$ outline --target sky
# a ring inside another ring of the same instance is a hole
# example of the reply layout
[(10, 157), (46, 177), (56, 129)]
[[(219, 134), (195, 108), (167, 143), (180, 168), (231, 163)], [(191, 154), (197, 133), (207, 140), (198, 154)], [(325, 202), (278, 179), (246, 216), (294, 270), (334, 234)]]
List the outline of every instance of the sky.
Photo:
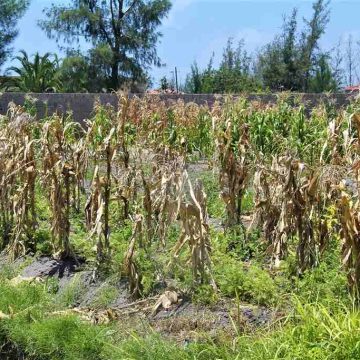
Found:
[[(246, 49), (253, 53), (272, 40), (274, 36), (280, 32), (284, 16), (289, 15), (295, 6), (299, 11), (299, 21), (303, 17), (310, 17), (312, 0), (173, 0), (173, 6), (168, 18), (164, 20), (160, 30), (163, 35), (158, 46), (158, 53), (165, 66), (150, 70), (154, 85), (158, 85), (160, 78), (164, 76), (171, 77), (176, 66), (178, 70), (180, 82), (184, 81), (192, 63), (196, 61), (200, 67), (205, 67), (214, 51), (215, 53), (215, 62), (219, 60), (228, 38), (231, 37), (236, 41), (244, 38)], [(53, 3), (65, 3), (61, 0), (31, 0), (31, 5), (24, 17), (19, 21), (19, 35), (13, 45), (16, 52), (23, 49), (30, 54), (37, 52), (59, 52), (58, 46), (54, 40), (49, 40), (46, 35), (37, 25), (37, 21), (44, 16), (42, 10)], [(331, 20), (322, 41), (322, 47), (327, 50), (331, 49), (340, 41), (344, 44), (346, 37), (351, 33), (355, 39), (360, 39), (360, 0), (331, 0)], [(10, 61), (5, 65), (10, 66)]]

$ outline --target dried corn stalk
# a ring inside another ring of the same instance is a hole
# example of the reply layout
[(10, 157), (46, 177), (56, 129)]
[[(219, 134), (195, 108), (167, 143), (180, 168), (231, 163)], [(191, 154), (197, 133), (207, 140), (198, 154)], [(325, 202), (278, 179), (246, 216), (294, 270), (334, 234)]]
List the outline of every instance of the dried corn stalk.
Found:
[(162, 179), (158, 182), (158, 186), (152, 192), (153, 201), (152, 202), (152, 207), (158, 222), (158, 235), (161, 242), (165, 247), (168, 228), (173, 224), (179, 213), (181, 200), (184, 192), (184, 160), (181, 158), (169, 162), (168, 164), (163, 164), (159, 169), (158, 176)]
[(0, 131), (1, 142), (0, 149), (0, 161), (3, 166), (0, 172), (1, 186), (0, 195), (2, 199), (2, 217), (3, 245), (8, 245), (7, 249), (13, 258), (23, 255), (30, 250), (35, 250), (35, 245), (33, 239), (36, 225), (35, 206), (35, 191), (36, 169), (34, 142), (31, 138), (33, 126), (32, 118), (20, 107), (10, 103), (8, 114), (8, 121)]
[(25, 136), (23, 146), (19, 148), (18, 170), (17, 171), (18, 183), (16, 191), (12, 199), (13, 205), (13, 217), (14, 221), (9, 248), (13, 258), (23, 255), (29, 250), (36, 251), (36, 245), (33, 240), (36, 227), (35, 200), (35, 185), (37, 174), (33, 147), (34, 141), (29, 139), (29, 136)]
[(174, 248), (174, 258), (177, 259), (183, 247), (188, 243), (191, 255), (191, 261), (194, 283), (197, 284), (204, 284), (208, 279), (215, 290), (216, 286), (212, 276), (210, 253), (211, 251), (207, 209), (206, 204), (206, 194), (204, 193), (201, 181), (197, 180), (194, 189), (193, 188), (186, 171), (184, 173), (184, 179), (188, 182), (190, 197), (190, 202), (186, 201), (184, 196), (182, 196), (179, 212), (179, 216), (181, 229), (181, 234), (179, 239)]
[(340, 217), (341, 230), (340, 235), (343, 240), (342, 259), (343, 264), (348, 272), (348, 282), (349, 286), (355, 295), (359, 298), (360, 274), (360, 222), (359, 199), (352, 199), (351, 195), (347, 193), (344, 189), (341, 193), (341, 198), (338, 204), (338, 209)]
[(129, 287), (131, 295), (135, 298), (140, 297), (142, 292), (142, 286), (141, 282), (142, 278), (136, 263), (135, 255), (136, 247), (137, 242), (141, 247), (143, 232), (143, 218), (141, 214), (137, 214), (134, 219), (134, 223), (132, 235), (130, 242), (129, 247), (125, 255), (124, 263), (123, 268), (125, 274), (128, 278), (129, 282)]
[(246, 124), (239, 125), (238, 129), (231, 121), (227, 121), (225, 131), (220, 131), (216, 140), (220, 166), (220, 183), (222, 190), (221, 195), (226, 205), (227, 213), (227, 226), (230, 227), (241, 223), (242, 200), (246, 189), (248, 179), (250, 174), (249, 154), (249, 147), (248, 128)]
[(63, 257), (74, 256), (70, 244), (70, 217), (72, 188), (77, 183), (74, 169), (71, 163), (72, 152), (71, 152), (67, 142), (66, 133), (75, 124), (69, 123), (64, 127), (60, 118), (55, 117), (43, 125), (41, 141), (43, 162), (42, 180), (49, 195), (52, 216), (51, 221), (51, 229), (53, 240), (53, 247), (55, 255)]
[(96, 165), (90, 189), (90, 193), (86, 202), (85, 207), (86, 224), (88, 229), (90, 232), (90, 238), (96, 238), (96, 246), (98, 263), (101, 263), (109, 259), (110, 253), (110, 248), (109, 244), (106, 240), (105, 234), (109, 234), (105, 230), (105, 189), (106, 179), (99, 174), (99, 167)]
[(129, 168), (129, 153), (127, 148), (126, 139), (126, 133), (125, 128), (126, 124), (129, 114), (129, 110), (131, 101), (127, 95), (121, 94), (119, 96), (119, 104), (118, 121), (117, 128), (118, 148), (118, 152), (120, 155), (125, 168)]
[(282, 157), (273, 161), (271, 168), (262, 165), (254, 177), (254, 186), (256, 203), (253, 224), (262, 227), (265, 237), (269, 244), (269, 251), (272, 257), (272, 263), (275, 267), (279, 267), (280, 261), (287, 256), (288, 240), (296, 235), (298, 239), (297, 251), (298, 269), (300, 273), (317, 264), (320, 252), (323, 248), (329, 233), (323, 216), (328, 205), (327, 193), (322, 194), (324, 189), (319, 187), (320, 168), (317, 174), (306, 168), (305, 164), (288, 157)]
[[(91, 186), (91, 193), (86, 204), (85, 209), (87, 213), (87, 218), (89, 218), (89, 209), (91, 209), (91, 219), (87, 221), (88, 227), (94, 226), (91, 235), (97, 233), (97, 258), (99, 262), (104, 262), (110, 257), (110, 227), (109, 222), (110, 216), (109, 209), (111, 200), (112, 178), (112, 163), (116, 155), (116, 127), (112, 126), (111, 114), (107, 111), (101, 112), (103, 109), (99, 107), (101, 114), (98, 119), (88, 123), (88, 130), (86, 136), (86, 145), (91, 153), (95, 168), (93, 182), (93, 186)], [(100, 170), (105, 168), (104, 176), (99, 175)], [(96, 209), (96, 219), (94, 223), (94, 215)]]

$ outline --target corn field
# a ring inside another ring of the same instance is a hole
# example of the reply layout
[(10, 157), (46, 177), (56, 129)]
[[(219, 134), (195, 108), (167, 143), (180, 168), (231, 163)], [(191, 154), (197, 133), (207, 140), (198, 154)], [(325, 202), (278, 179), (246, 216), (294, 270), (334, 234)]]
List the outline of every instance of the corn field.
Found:
[[(40, 236), (46, 229), (49, 234), (46, 250), (57, 259), (76, 258), (82, 252), (77, 233), (81, 228), (81, 244), (91, 249), (95, 277), (107, 266), (116, 266), (126, 279), (132, 296), (137, 299), (143, 295), (146, 284), (142, 270), (144, 262), (153, 269), (153, 278), (164, 279), (173, 276), (178, 268), (191, 268), (191, 280), (194, 287), (205, 284), (217, 289), (212, 266), (212, 228), (209, 210), (211, 203), (204, 184), (191, 169), (201, 162), (215, 176), (219, 190), (217, 195), (224, 208), (221, 227), (224, 233), (234, 231), (246, 242), (251, 232), (257, 229), (266, 248), (266, 267), (276, 272), (291, 253), (296, 255), (296, 277), (319, 265), (331, 243), (335, 240), (342, 256), (338, 259), (347, 275), (350, 294), (358, 296), (360, 282), (360, 104), (355, 101), (348, 108), (336, 111), (323, 104), (309, 112), (301, 105), (290, 105), (285, 97), (279, 98), (277, 105), (264, 105), (243, 100), (216, 103), (211, 107), (182, 103), (166, 104), (158, 99), (138, 98), (129, 99), (124, 95), (119, 95), (119, 109), (95, 104), (94, 117), (81, 125), (66, 117), (56, 115), (37, 121), (22, 107), (10, 103), (7, 115), (0, 119), (0, 250), (15, 258), (44, 250), (44, 239)], [(126, 247), (118, 247), (115, 231), (124, 227), (131, 224)], [(151, 265), (155, 256), (161, 256), (166, 266)], [(252, 194), (250, 207), (245, 205), (248, 194)]]

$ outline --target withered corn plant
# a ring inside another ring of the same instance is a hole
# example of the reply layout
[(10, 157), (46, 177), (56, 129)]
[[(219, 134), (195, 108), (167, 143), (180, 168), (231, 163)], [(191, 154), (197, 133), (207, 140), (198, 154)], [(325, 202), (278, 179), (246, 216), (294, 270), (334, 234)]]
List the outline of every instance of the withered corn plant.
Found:
[(158, 223), (157, 229), (158, 229), (157, 233), (161, 243), (165, 248), (167, 234), (169, 227), (173, 224), (177, 217), (179, 212), (181, 201), (184, 191), (184, 175), (183, 177), (185, 166), (184, 159), (180, 157), (163, 163), (159, 167), (157, 174), (160, 180), (153, 192), (152, 208), (155, 215), (155, 218)]
[[(71, 164), (73, 169), (74, 169), (76, 184), (73, 188), (73, 207), (76, 212), (80, 214), (81, 206), (81, 201), (82, 197), (85, 193), (85, 181), (89, 164), (89, 153), (86, 147), (86, 143), (84, 137), (80, 137), (70, 145), (70, 150), (72, 153)], [(81, 129), (81, 133), (83, 132)], [(80, 136), (84, 134), (78, 135)]]
[(141, 177), (143, 188), (143, 207), (145, 215), (144, 216), (145, 218), (147, 238), (147, 244), (149, 244), (150, 245), (153, 239), (155, 228), (154, 224), (153, 211), (153, 205), (152, 192), (151, 194), (152, 189), (152, 185), (148, 179), (147, 179), (143, 170), (141, 172)]
[(123, 94), (119, 94), (119, 110), (117, 116), (117, 150), (121, 158), (123, 165), (126, 169), (129, 167), (129, 153), (127, 145), (126, 124), (128, 120), (130, 109), (131, 101), (128, 96)]
[(132, 165), (126, 168), (122, 166), (115, 167), (113, 172), (114, 192), (114, 197), (117, 201), (119, 209), (122, 209), (122, 214), (120, 220), (121, 224), (125, 220), (130, 218), (131, 210), (131, 206), (135, 201), (137, 197), (137, 169), (134, 163)]
[(93, 234), (96, 233), (99, 238), (101, 237), (103, 230), (102, 217), (103, 219), (103, 206), (104, 208), (102, 193), (102, 187), (101, 180), (99, 174), (99, 168), (100, 167), (96, 166), (94, 171), (93, 178), (91, 183), (90, 192), (85, 205), (85, 216), (87, 229)]
[(72, 164), (72, 150), (69, 146), (69, 138), (73, 133), (72, 128), (77, 125), (71, 122), (65, 125), (60, 117), (55, 116), (43, 125), (41, 139), (43, 167), (42, 172), (42, 182), (49, 196), (51, 213), (51, 230), (53, 241), (53, 248), (55, 256), (64, 257), (69, 257), (74, 255), (70, 243), (70, 218), (73, 189), (77, 184), (75, 169)]
[[(112, 165), (116, 152), (116, 126), (113, 125), (113, 114), (112, 109), (107, 109), (98, 104), (96, 105), (96, 115), (94, 119), (88, 123), (88, 130), (86, 136), (86, 145), (89, 149), (95, 171), (94, 172), (93, 183), (91, 187), (91, 193), (86, 204), (85, 211), (88, 212), (90, 208), (93, 213), (96, 211), (96, 220), (94, 223), (94, 216), (91, 216), (91, 221), (88, 221), (88, 226), (93, 226), (92, 234), (97, 234), (97, 258), (99, 263), (108, 260), (110, 256), (110, 227), (109, 223), (110, 217), (111, 188), (112, 178)], [(99, 176), (103, 169), (104, 176)]]
[(2, 180), (1, 195), (4, 196), (2, 206), (2, 224), (4, 245), (8, 245), (7, 249), (13, 259), (21, 255), (25, 255), (28, 250), (34, 251), (36, 246), (34, 242), (34, 235), (36, 227), (35, 200), (36, 163), (35, 159), (34, 140), (32, 139), (33, 119), (19, 106), (10, 103), (8, 114), (8, 121), (1, 129), (3, 140), (2, 152), (0, 153), (0, 157), (4, 167), (1, 173)]
[(142, 240), (143, 232), (143, 217), (140, 213), (134, 216), (134, 222), (132, 234), (130, 241), (129, 246), (124, 259), (123, 270), (129, 281), (129, 288), (131, 295), (135, 298), (140, 297), (142, 292), (142, 282), (141, 284), (142, 277), (139, 271), (136, 261), (136, 245), (141, 246), (143, 239)]
[(344, 266), (347, 271), (348, 281), (349, 286), (353, 294), (359, 299), (360, 281), (360, 216), (359, 199), (353, 196), (343, 189), (341, 192), (341, 197), (338, 204), (338, 209), (340, 218), (341, 230), (340, 235), (343, 241), (342, 256), (342, 261)]
[(290, 239), (296, 236), (297, 240), (296, 250), (299, 273), (303, 273), (306, 269), (317, 265), (321, 253), (326, 245), (329, 234), (326, 219), (324, 218), (330, 199), (324, 190), (326, 182), (324, 178), (324, 187), (320, 187), (321, 168), (316, 173), (303, 164), (289, 156), (274, 158), (271, 168), (263, 164), (256, 172), (254, 177), (255, 203), (255, 209), (253, 223), (262, 226), (264, 236), (269, 245), (269, 249), (274, 267), (279, 267), (280, 261), (286, 258)]
[(269, 245), (269, 252), (272, 257), (272, 262), (275, 267), (279, 266), (281, 261), (286, 257), (288, 248), (287, 239), (294, 231), (294, 227), (292, 214), (293, 180), (293, 171), (290, 158), (283, 157), (278, 159), (274, 157), (271, 167), (265, 165), (259, 167), (254, 176), (254, 181), (253, 185), (255, 193), (255, 209), (253, 221), (253, 225), (261, 226), (266, 240)]
[(209, 282), (216, 291), (216, 286), (212, 276), (210, 255), (211, 251), (210, 238), (206, 200), (206, 196), (201, 181), (197, 180), (193, 189), (193, 187), (186, 171), (183, 174), (184, 179), (187, 183), (189, 188), (189, 193), (190, 201), (186, 200), (186, 193), (181, 194), (181, 199), (179, 211), (179, 215), (181, 232), (180, 237), (174, 248), (174, 259), (178, 258), (181, 251), (186, 244), (188, 244), (191, 257), (191, 262), (194, 284), (202, 284)]
[(347, 270), (348, 282), (349, 287), (356, 298), (358, 302), (360, 298), (360, 240), (359, 236), (360, 222), (360, 206), (359, 204), (360, 194), (360, 115), (358, 109), (348, 117), (347, 130), (343, 134), (343, 141), (345, 149), (344, 162), (346, 165), (346, 173), (342, 175), (342, 181), (338, 181), (337, 184), (341, 184), (337, 188), (340, 193), (338, 196), (337, 208), (339, 217), (340, 231), (340, 236), (342, 240), (342, 259), (344, 268)]
[(18, 180), (15, 193), (12, 200), (13, 204), (13, 217), (14, 221), (9, 248), (13, 258), (26, 254), (28, 250), (36, 251), (36, 245), (34, 237), (36, 228), (35, 197), (35, 184), (37, 175), (36, 164), (34, 156), (34, 140), (30, 140), (29, 136), (25, 136), (23, 145), (19, 149), (18, 167), (17, 174)]
[(242, 203), (250, 173), (250, 166), (251, 162), (250, 151), (250, 146), (248, 134), (248, 127), (246, 123), (239, 124), (228, 120), (225, 124), (225, 130), (219, 123), (216, 141), (217, 149), (219, 160), (219, 165), (220, 185), (222, 190), (221, 195), (226, 205), (227, 215), (227, 226), (242, 225), (241, 219)]
[(11, 199), (14, 195), (15, 185), (16, 155), (16, 147), (10, 142), (8, 142), (9, 136), (6, 126), (1, 130), (0, 139), (1, 143), (0, 144), (0, 205), (1, 227), (1, 250), (8, 246), (10, 241), (11, 231), (13, 224), (13, 216)]

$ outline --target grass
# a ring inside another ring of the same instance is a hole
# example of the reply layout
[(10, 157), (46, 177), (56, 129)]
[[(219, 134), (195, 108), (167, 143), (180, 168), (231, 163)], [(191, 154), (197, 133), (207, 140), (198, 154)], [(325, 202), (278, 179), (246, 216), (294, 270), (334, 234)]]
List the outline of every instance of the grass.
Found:
[(303, 303), (301, 299), (293, 297), (293, 312), (272, 328), (236, 336), (231, 344), (215, 338), (196, 342), (186, 341), (179, 344), (160, 336), (148, 327), (136, 333), (127, 328), (126, 322), (114, 323), (104, 326), (93, 326), (82, 321), (77, 316), (49, 316), (45, 315), (51, 306), (51, 295), (46, 292), (44, 286), (27, 284), (18, 288), (14, 288), (2, 281), (0, 285), (1, 293), (7, 295), (0, 298), (0, 310), (7, 313), (10, 305), (14, 313), (14, 319), (0, 321), (0, 339), (10, 341), (13, 347), (25, 353), (28, 359), (50, 360), (121, 359), (175, 360), (186, 359), (288, 359), (358, 359), (360, 355), (360, 315), (357, 309), (333, 302), (331, 309), (319, 303)]
[[(199, 341), (183, 340), (177, 342), (159, 334), (145, 323), (136, 327), (125, 319), (103, 326), (88, 324), (76, 316), (48, 316), (51, 312), (74, 306), (82, 296), (82, 280), (78, 273), (67, 287), (58, 291), (55, 283), (11, 285), (8, 279), (17, 273), (2, 269), (0, 276), (0, 311), (6, 314), (14, 314), (12, 319), (0, 320), (0, 342), (9, 344), (32, 360), (83, 359), (161, 359), (251, 359), (357, 359), (360, 355), (360, 335), (358, 331), (360, 324), (360, 314), (347, 296), (346, 275), (340, 269), (334, 249), (328, 251), (321, 266), (314, 270), (306, 272), (300, 280), (291, 277), (291, 260), (277, 273), (272, 274), (255, 263), (245, 263), (239, 260), (237, 250), (228, 250), (228, 244), (234, 235), (230, 234), (226, 237), (214, 235), (214, 274), (220, 290), (217, 294), (208, 286), (201, 286), (194, 292), (193, 301), (201, 306), (216, 304), (219, 298), (238, 296), (239, 300), (281, 309), (281, 313), (288, 314), (271, 327), (243, 333), (239, 331), (235, 337), (229, 334), (230, 338), (203, 334)], [(116, 297), (116, 281), (108, 279), (93, 299), (93, 307), (106, 308)], [(117, 236), (114, 246), (120, 249), (130, 233), (125, 231)], [(189, 280), (180, 277), (178, 281), (184, 284)], [(183, 269), (183, 277), (188, 272)], [(176, 230), (172, 236), (177, 237)], [(161, 254), (158, 259), (161, 263)]]
[(59, 291), (56, 295), (56, 303), (60, 306), (67, 308), (74, 307), (78, 304), (84, 294), (85, 290), (85, 286), (83, 284), (84, 280), (81, 276), (81, 274), (75, 274), (73, 278), (69, 284), (63, 288), (59, 290)]

